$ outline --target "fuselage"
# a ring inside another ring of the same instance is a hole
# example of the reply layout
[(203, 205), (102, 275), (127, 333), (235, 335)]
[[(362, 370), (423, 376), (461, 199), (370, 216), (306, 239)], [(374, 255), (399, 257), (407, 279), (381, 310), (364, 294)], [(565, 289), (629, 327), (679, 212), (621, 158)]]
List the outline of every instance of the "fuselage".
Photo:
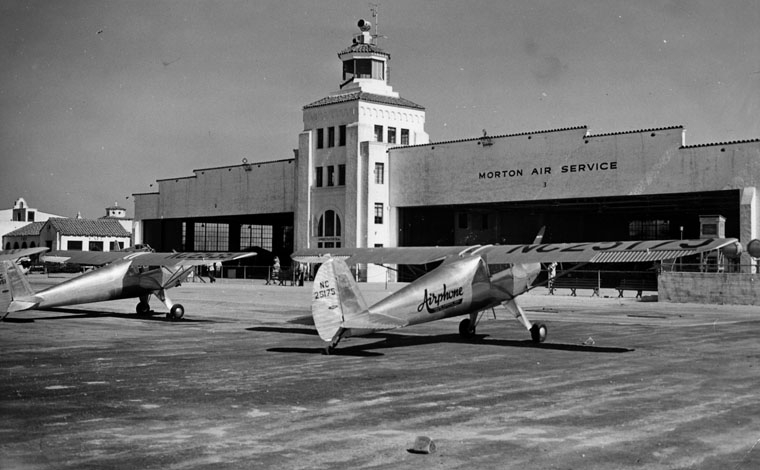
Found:
[(101, 268), (87, 272), (79, 276), (38, 292), (30, 299), (22, 299), (35, 303), (30, 308), (46, 308), (103, 301), (137, 297), (150, 294), (162, 288), (165, 274), (161, 268), (141, 270), (140, 266), (134, 266), (131, 261), (117, 261)]
[[(485, 259), (478, 256), (473, 256), (446, 263), (368, 308), (369, 313), (381, 314), (403, 319), (409, 326), (441, 319), (474, 313), (496, 306), (525, 292), (530, 286), (541, 268), (538, 264), (512, 266), (492, 277)], [(359, 335), (359, 331), (352, 334)]]

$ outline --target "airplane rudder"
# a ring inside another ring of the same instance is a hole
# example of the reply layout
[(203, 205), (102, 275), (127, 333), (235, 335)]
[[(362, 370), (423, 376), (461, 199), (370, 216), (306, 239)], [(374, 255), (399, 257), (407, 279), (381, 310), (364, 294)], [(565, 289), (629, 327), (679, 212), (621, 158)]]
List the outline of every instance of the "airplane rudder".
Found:
[(323, 263), (320, 267), (316, 274), (313, 282), (312, 295), (312, 316), (317, 330), (321, 339), (330, 342), (339, 329), (343, 321), (343, 315), (338, 288), (338, 283), (335, 274), (334, 263), (335, 259), (330, 259)]
[(9, 307), (13, 300), (23, 297), (33, 296), (34, 292), (25, 276), (14, 262), (10, 260), (2, 260), (0, 263), (0, 312), (8, 312)]

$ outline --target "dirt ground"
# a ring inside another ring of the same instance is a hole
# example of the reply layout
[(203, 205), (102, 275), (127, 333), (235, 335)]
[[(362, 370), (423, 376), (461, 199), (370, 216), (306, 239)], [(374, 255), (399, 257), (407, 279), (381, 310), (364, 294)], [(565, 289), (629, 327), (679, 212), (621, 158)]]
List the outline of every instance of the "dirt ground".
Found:
[[(751, 469), (760, 468), (760, 310), (756, 307), (712, 306), (643, 302), (608, 291), (603, 298), (552, 296), (540, 290), (521, 298), (530, 318), (548, 324), (548, 341), (539, 347), (529, 342), (529, 334), (501, 308), (483, 317), (475, 341), (459, 340), (456, 318), (363, 338), (351, 338), (340, 343), (336, 356), (322, 356), (322, 343), (309, 322), (310, 287), (263, 286), (263, 281), (220, 281), (215, 284), (190, 283), (169, 292), (173, 300), (185, 304), (187, 316), (180, 322), (165, 321), (163, 305), (154, 300), (153, 307), (160, 313), (148, 319), (134, 316), (135, 299), (13, 315), (0, 324), (0, 469), (210, 468), (369, 469), (465, 468), (576, 469)], [(431, 438), (437, 447), (433, 454), (407, 452), (419, 435)], [(361, 285), (369, 300), (387, 295), (385, 285)], [(36, 275), (38, 285), (57, 281)]]

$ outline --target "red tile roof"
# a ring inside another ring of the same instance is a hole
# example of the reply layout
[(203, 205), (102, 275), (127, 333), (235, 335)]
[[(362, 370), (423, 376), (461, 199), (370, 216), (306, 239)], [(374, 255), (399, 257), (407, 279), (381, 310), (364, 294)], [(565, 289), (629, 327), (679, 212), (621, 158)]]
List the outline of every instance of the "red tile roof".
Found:
[(48, 221), (54, 229), (62, 235), (77, 236), (126, 237), (130, 237), (131, 234), (115, 219), (99, 219), (95, 220), (89, 219), (57, 218), (50, 218)]
[(357, 43), (350, 46), (338, 53), (339, 57), (346, 54), (353, 53), (371, 53), (380, 54), (386, 56), (390, 59), (390, 54), (375, 45), (362, 43)]
[(6, 237), (11, 236), (38, 236), (45, 222), (32, 222), (17, 229), (5, 234)]
[(326, 97), (303, 107), (304, 109), (357, 100), (366, 101), (415, 109), (425, 110), (424, 107), (403, 98), (398, 98), (359, 91), (344, 94)]

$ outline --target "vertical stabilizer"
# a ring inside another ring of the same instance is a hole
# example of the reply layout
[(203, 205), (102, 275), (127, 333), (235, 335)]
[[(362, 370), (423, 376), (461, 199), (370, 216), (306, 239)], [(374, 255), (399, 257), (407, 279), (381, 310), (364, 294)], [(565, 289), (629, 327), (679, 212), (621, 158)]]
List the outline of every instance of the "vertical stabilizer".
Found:
[(18, 309), (8, 309), (13, 300), (21, 298), (29, 298), (34, 296), (34, 292), (25, 276), (14, 262), (8, 259), (0, 261), (0, 311), (4, 316), (7, 312), (16, 310)]
[(322, 265), (316, 274), (313, 285), (312, 316), (316, 327), (321, 339), (325, 341), (332, 341), (345, 320), (359, 315), (367, 309), (366, 303), (346, 263), (339, 259), (331, 258)]

